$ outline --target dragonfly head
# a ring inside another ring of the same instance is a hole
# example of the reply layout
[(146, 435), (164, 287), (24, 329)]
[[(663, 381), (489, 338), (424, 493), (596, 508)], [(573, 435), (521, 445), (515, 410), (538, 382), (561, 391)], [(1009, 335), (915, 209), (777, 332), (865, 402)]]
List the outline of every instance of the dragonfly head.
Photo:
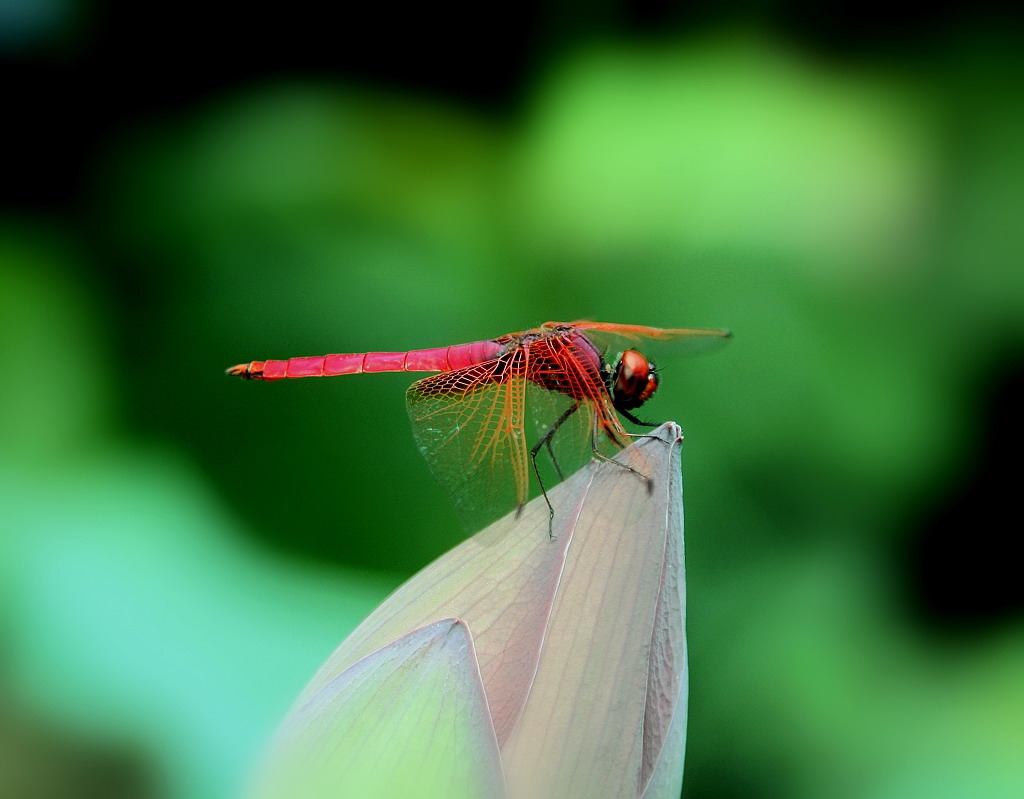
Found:
[(640, 407), (651, 397), (658, 387), (655, 365), (637, 350), (626, 350), (620, 357), (614, 368), (606, 378), (614, 407), (620, 411), (626, 411)]

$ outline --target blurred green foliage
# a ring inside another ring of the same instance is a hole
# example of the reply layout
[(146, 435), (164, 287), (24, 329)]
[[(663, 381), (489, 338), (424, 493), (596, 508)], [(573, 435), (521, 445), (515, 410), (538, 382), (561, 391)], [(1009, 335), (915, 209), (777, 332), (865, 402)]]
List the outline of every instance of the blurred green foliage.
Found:
[(254, 386), (223, 377), (226, 365), (258, 358), (427, 347), (486, 338), (554, 319), (586, 318), (665, 326), (730, 326), (736, 340), (716, 355), (664, 363), (663, 388), (643, 415), (683, 425), (692, 680), (686, 795), (762, 797), (1007, 797), (1024, 795), (1024, 654), (1021, 619), (963, 645), (933, 636), (907, 610), (893, 556), (920, 517), (966, 475), (982, 419), (971, 401), (984, 377), (1019, 355), (1024, 337), (1024, 234), (1016, 218), (1024, 161), (1020, 69), (972, 45), (950, 46), (925, 69), (876, 62), (830, 63), (773, 40), (745, 34), (580, 48), (541, 74), (521, 114), (501, 123), (422, 98), (315, 82), (264, 82), (125, 130), (96, 157), (92, 217), (74, 225), (10, 216), (0, 228), (0, 320), (8, 381), (0, 395), (0, 604), (6, 680), (19, 702), (58, 725), (138, 752), (173, 797), (225, 796), (314, 668), (389, 588), (461, 538), (458, 523), (415, 452), (404, 413), (404, 374)]

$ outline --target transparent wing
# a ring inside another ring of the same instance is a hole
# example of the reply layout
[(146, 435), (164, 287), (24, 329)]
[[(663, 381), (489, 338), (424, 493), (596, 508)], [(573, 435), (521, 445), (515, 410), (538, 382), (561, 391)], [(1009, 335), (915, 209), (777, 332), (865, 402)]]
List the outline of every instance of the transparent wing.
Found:
[(527, 501), (529, 490), (529, 454), (525, 431), (526, 391), (523, 351), (513, 350), (499, 357), (465, 368), (428, 377), (412, 384), (407, 393), (407, 406), (417, 445), (435, 478), (452, 499), (460, 516), (469, 530), (474, 531)]
[(490, 361), (416, 381), (407, 392), (407, 405), (417, 445), (438, 482), (452, 499), (466, 527), (472, 532), (524, 503), (542, 487), (549, 489), (590, 461), (595, 444), (603, 454), (612, 455), (629, 441), (612, 409), (597, 365), (565, 338), (549, 338), (514, 349)]
[(594, 361), (592, 351), (583, 352), (570, 337), (551, 337), (533, 342), (529, 347), (528, 384), (527, 390), (529, 417), (533, 424), (531, 439), (537, 452), (536, 464), (545, 488), (549, 488), (562, 479), (569, 476), (590, 461), (596, 449), (604, 455), (613, 455), (628, 443), (628, 439), (612, 407), (598, 363)]
[(659, 352), (686, 353), (690, 354), (711, 351), (726, 343), (732, 335), (731, 331), (725, 329), (709, 328), (660, 328), (637, 325), (595, 322), (581, 320), (571, 323), (573, 327), (583, 332), (606, 352), (613, 353), (637, 347), (645, 353), (652, 348), (648, 342), (671, 342), (666, 345), (659, 345), (654, 349)]

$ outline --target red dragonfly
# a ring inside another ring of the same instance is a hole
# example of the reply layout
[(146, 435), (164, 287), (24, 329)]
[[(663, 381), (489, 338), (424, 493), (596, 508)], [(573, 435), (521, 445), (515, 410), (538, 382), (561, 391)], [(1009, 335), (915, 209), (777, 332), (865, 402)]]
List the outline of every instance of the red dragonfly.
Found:
[(633, 341), (679, 339), (698, 344), (724, 340), (732, 334), (722, 329), (665, 329), (635, 325), (579, 321), (570, 323), (548, 322), (537, 328), (488, 340), (424, 350), (338, 354), (252, 362), (231, 367), (226, 373), (250, 380), (274, 381), (286, 378), (319, 377), (376, 372), (440, 372), (412, 383), (407, 392), (407, 405), (417, 445), (440, 484), (449, 493), (471, 532), (515, 507), (520, 510), (529, 497), (531, 466), (546, 500), (547, 494), (538, 455), (543, 447), (559, 480), (594, 457), (606, 460), (631, 440), (617, 414), (636, 424), (654, 427), (631, 414), (658, 390), (657, 367), (637, 350), (623, 346)]

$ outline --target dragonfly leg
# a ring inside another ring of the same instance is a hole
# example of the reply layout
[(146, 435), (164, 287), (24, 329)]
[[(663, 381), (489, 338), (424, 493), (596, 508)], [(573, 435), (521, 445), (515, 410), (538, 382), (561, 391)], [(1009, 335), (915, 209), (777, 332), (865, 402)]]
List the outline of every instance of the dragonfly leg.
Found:
[[(618, 408), (618, 412), (631, 422), (640, 426), (654, 427), (658, 426), (658, 423), (646, 422), (638, 419), (628, 412)], [(637, 434), (626, 432), (625, 435), (633, 439), (652, 438), (665, 441), (658, 436), (648, 433)]]
[(639, 426), (648, 427), (655, 427), (659, 426), (659, 423), (649, 422), (640, 420), (627, 411), (622, 409), (617, 409), (619, 413), (631, 422)]
[(534, 449), (534, 457), (541, 443), (544, 445), (548, 452), (549, 457), (560, 481), (565, 479), (552, 447), (552, 442), (555, 434), (560, 427), (579, 407), (579, 403), (576, 403), (565, 411), (562, 415), (545, 434)]
[(537, 463), (537, 456), (542, 446), (546, 448), (560, 480), (564, 478), (551, 447), (551, 441), (559, 428), (579, 407), (578, 401), (568, 408), (533, 446), (530, 453), (531, 463), (549, 510), (549, 536), (554, 539), (553, 526), (554, 510), (547, 493)]
[[(648, 493), (653, 494), (654, 483), (651, 477), (632, 467), (619, 461), (609, 457), (600, 451), (598, 445), (598, 428), (601, 423), (595, 415), (595, 423), (592, 429), (591, 444), (593, 456), (599, 460), (614, 464), (626, 470), (635, 474), (646, 482)], [(652, 436), (645, 434), (630, 437), (650, 437), (657, 438), (657, 436)], [(621, 447), (616, 438), (609, 433), (609, 437)]]
[(559, 465), (552, 448), (552, 443), (553, 436), (547, 437), (545, 446), (548, 452), (549, 457), (554, 467), (559, 479), (559, 481), (564, 480), (564, 476)]

